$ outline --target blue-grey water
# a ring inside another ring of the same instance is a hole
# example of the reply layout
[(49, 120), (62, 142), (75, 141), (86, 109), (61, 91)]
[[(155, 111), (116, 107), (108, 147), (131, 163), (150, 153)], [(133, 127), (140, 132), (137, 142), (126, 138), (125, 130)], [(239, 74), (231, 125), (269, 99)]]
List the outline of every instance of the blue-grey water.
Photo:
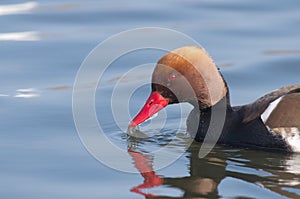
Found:
[[(45, 1), (1, 0), (0, 5), (0, 184), (0, 198), (21, 198), (25, 199), (42, 198), (70, 198), (74, 199), (87, 198), (145, 198), (142, 193), (133, 192), (132, 188), (144, 183), (144, 178), (139, 174), (124, 173), (105, 166), (92, 157), (81, 143), (74, 124), (72, 113), (72, 87), (78, 70), (84, 59), (96, 45), (112, 35), (128, 29), (148, 26), (170, 28), (187, 34), (205, 47), (220, 68), (230, 88), (232, 104), (236, 105), (250, 102), (271, 90), (287, 85), (300, 83), (300, 2), (293, 0), (251, 0), (243, 1), (233, 0), (225, 1), (215, 0), (157, 1), (137, 0), (123, 1), (119, 0), (109, 1), (101, 0)], [(169, 166), (155, 172), (164, 179), (164, 184), (158, 187), (142, 189), (142, 192), (162, 197), (177, 198), (183, 197), (188, 198), (300, 198), (300, 154), (279, 154), (271, 152), (216, 146), (211, 153), (202, 159), (198, 158), (199, 143), (194, 143), (179, 159)], [(127, 142), (125, 133), (116, 128), (110, 114), (106, 112), (113, 86), (119, 78), (121, 68), (128, 70), (135, 65), (157, 61), (163, 52), (144, 51), (140, 56), (133, 54), (118, 60), (114, 63), (116, 67), (107, 72), (106, 84), (97, 88), (96, 101), (97, 114), (112, 142), (126, 150)], [(144, 145), (155, 148), (166, 143), (175, 132), (179, 118), (171, 117), (167, 122), (167, 128), (143, 143), (138, 143), (142, 149)], [(148, 96), (149, 86), (143, 86), (131, 101), (131, 113), (136, 114)], [(109, 155), (109, 151), (102, 151)], [(121, 98), (118, 103), (123, 103)]]

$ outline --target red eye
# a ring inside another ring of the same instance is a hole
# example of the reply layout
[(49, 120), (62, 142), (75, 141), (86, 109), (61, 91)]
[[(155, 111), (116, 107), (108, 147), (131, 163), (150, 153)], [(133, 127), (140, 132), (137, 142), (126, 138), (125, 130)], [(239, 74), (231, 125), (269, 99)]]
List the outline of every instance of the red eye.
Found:
[(174, 74), (170, 74), (169, 77), (169, 81), (172, 81), (176, 79), (176, 75)]

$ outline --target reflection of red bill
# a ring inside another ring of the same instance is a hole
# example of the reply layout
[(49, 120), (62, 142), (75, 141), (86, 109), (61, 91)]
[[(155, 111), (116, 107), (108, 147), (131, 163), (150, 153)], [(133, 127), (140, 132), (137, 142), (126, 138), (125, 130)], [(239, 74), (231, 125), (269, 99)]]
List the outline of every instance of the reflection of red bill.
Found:
[(169, 102), (170, 101), (159, 94), (159, 93), (155, 91), (156, 92), (152, 92), (146, 102), (142, 109), (140, 111), (130, 123), (128, 128), (132, 128), (140, 124), (148, 119), (156, 113), (158, 112), (166, 106), (167, 106)]
[(143, 195), (147, 197), (157, 197), (154, 195), (149, 193), (145, 193), (140, 189), (150, 188), (159, 186), (163, 184), (163, 178), (159, 176), (153, 171), (152, 164), (151, 160), (147, 157), (147, 155), (134, 151), (133, 151), (129, 149), (128, 152), (131, 155), (133, 159), (134, 166), (137, 168), (140, 173), (144, 178), (144, 183), (131, 189), (131, 192), (134, 192)]

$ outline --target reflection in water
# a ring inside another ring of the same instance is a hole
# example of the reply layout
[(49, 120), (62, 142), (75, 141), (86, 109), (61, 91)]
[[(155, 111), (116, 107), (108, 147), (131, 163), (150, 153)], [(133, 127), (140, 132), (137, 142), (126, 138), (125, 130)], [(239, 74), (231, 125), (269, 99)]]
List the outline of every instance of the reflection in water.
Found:
[(42, 37), (40, 33), (36, 31), (28, 31), (26, 32), (20, 32), (4, 33), (0, 33), (0, 41), (36, 41), (41, 40), (41, 36)]
[(291, 55), (296, 54), (300, 54), (300, 50), (266, 50), (268, 51), (264, 51), (263, 54), (270, 55), (278, 55), (287, 54)]
[[(6, 15), (19, 14), (28, 13), (39, 6), (37, 2), (26, 2), (24, 3), (18, 4), (0, 5), (0, 16), (2, 15)], [(36, 41), (41, 40), (41, 35), (39, 32), (35, 31), (28, 31), (24, 32), (16, 32), (4, 33), (0, 33), (0, 41)]]
[(69, 90), (73, 88), (71, 86), (67, 86), (65, 85), (63, 86), (58, 86), (50, 87), (46, 88), (46, 90), (57, 91), (65, 90)]
[(6, 15), (17, 14), (26, 13), (34, 9), (38, 6), (38, 3), (36, 2), (27, 2), (19, 4), (18, 4), (0, 5), (0, 16), (2, 15)]
[[(189, 176), (174, 178), (175, 177), (159, 176), (153, 169), (153, 161), (154, 157), (149, 153), (142, 152), (138, 149), (134, 150), (130, 148), (128, 152), (132, 157), (134, 165), (144, 179), (144, 182), (140, 185), (133, 187), (131, 191), (149, 198), (155, 197), (164, 198), (206, 198), (229, 197), (236, 197), (237, 195), (243, 197), (253, 197), (251, 186), (256, 186), (255, 190), (261, 190), (263, 195), (273, 197), (283, 196), (295, 198), (300, 197), (300, 179), (299, 170), (300, 154), (294, 154), (292, 155), (258, 151), (225, 149), (221, 147), (217, 147), (203, 159), (198, 159), (199, 143), (194, 143), (187, 151), (186, 156), (189, 160)], [(145, 191), (147, 189), (161, 186), (175, 188), (183, 192), (182, 197), (173, 197), (152, 193)], [(241, 189), (242, 185), (249, 186), (245, 190)], [(236, 181), (239, 183), (239, 189), (234, 185)], [(135, 143), (130, 143), (131, 147)]]
[(8, 97), (9, 95), (8, 94), (4, 94), (0, 93), (0, 97)]
[(132, 151), (134, 150), (129, 149), (128, 152), (132, 157), (133, 159), (134, 164), (137, 169), (143, 177), (144, 179), (144, 183), (135, 187), (131, 189), (131, 191), (148, 197), (155, 197), (155, 195), (148, 193), (143, 192), (142, 189), (155, 187), (163, 184), (164, 179), (157, 175), (156, 174), (153, 170), (151, 158), (145, 154), (138, 152)]
[(39, 97), (40, 95), (38, 90), (34, 88), (29, 88), (27, 89), (19, 89), (17, 90), (17, 94), (13, 97), (20, 98), (28, 98)]

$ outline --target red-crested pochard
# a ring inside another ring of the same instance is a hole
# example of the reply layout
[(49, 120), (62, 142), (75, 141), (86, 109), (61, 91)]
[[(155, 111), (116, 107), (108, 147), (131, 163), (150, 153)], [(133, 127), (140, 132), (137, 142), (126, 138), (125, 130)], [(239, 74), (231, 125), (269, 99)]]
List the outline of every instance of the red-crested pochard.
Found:
[[(265, 95), (253, 103), (242, 106), (232, 107), (230, 103), (229, 91), (226, 83), (211, 57), (208, 54), (203, 48), (192, 46), (187, 46), (172, 51), (160, 58), (154, 70), (152, 77), (152, 92), (142, 109), (130, 123), (129, 128), (132, 128), (140, 124), (169, 104), (185, 102), (191, 103), (194, 107), (187, 120), (187, 131), (195, 131), (195, 141), (203, 141), (208, 129), (210, 122), (213, 108), (222, 110), (221, 105), (225, 104), (223, 111), (226, 114), (223, 128), (217, 143), (219, 143), (236, 146), (240, 146), (280, 150), (290, 152), (300, 152), (300, 85), (296, 85), (284, 87)], [(195, 122), (197, 129), (191, 127)], [(214, 121), (210, 124), (214, 125)]]

